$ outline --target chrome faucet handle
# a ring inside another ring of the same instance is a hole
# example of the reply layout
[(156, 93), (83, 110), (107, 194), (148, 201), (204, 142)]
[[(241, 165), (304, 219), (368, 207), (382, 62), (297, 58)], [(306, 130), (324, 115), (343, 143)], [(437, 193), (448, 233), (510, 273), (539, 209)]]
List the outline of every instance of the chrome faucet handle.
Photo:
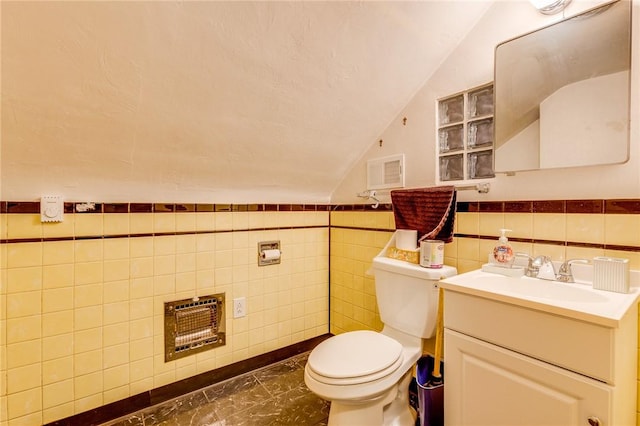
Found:
[(536, 277), (541, 279), (553, 281), (557, 278), (556, 270), (551, 258), (547, 256), (542, 255), (535, 258), (533, 264), (538, 265), (538, 272)]
[(571, 265), (575, 263), (580, 263), (587, 264), (590, 262), (585, 259), (572, 259), (564, 262), (561, 266), (558, 273), (557, 281), (568, 283), (575, 283), (572, 273)]

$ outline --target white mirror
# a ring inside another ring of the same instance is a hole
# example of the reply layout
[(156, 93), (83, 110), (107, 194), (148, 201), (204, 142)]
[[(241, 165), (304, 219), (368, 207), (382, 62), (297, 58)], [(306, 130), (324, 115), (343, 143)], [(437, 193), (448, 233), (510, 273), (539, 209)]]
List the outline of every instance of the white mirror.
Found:
[(629, 122), (631, 41), (631, 14), (630, 1), (619, 0), (497, 45), (495, 53), (495, 112), (495, 172), (503, 172), (622, 163), (629, 159)]

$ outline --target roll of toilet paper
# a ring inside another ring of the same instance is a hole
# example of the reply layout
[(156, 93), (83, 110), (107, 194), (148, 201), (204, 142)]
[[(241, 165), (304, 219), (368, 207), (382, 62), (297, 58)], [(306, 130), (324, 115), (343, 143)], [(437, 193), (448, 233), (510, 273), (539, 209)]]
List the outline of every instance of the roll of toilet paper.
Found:
[(403, 250), (412, 251), (417, 250), (417, 230), (396, 230), (396, 248)]
[(261, 252), (261, 258), (264, 260), (275, 260), (280, 258), (281, 257), (281, 253), (279, 249), (268, 249)]

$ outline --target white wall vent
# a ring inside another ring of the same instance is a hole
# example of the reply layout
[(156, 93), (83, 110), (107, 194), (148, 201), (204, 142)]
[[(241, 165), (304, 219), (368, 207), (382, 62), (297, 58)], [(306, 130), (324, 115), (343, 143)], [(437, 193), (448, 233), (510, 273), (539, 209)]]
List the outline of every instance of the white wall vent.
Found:
[(405, 158), (403, 153), (395, 155), (369, 160), (367, 162), (367, 189), (371, 190), (373, 189), (400, 188), (405, 186)]

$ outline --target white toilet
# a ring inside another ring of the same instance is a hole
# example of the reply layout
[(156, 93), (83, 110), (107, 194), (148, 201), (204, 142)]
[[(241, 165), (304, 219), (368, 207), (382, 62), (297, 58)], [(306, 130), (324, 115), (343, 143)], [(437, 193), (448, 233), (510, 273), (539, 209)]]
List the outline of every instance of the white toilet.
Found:
[(377, 302), (384, 328), (380, 333), (369, 331), (353, 331), (331, 337), (318, 345), (309, 355), (304, 376), (307, 387), (317, 395), (331, 402), (328, 425), (333, 426), (375, 426), (379, 425), (410, 426), (415, 425), (415, 413), (409, 408), (408, 391), (413, 367), (423, 352), (423, 339), (434, 336), (437, 311), (438, 293), (437, 280), (457, 274), (456, 269), (448, 266), (438, 269), (424, 268), (418, 265), (385, 257), (386, 248), (373, 261)]

